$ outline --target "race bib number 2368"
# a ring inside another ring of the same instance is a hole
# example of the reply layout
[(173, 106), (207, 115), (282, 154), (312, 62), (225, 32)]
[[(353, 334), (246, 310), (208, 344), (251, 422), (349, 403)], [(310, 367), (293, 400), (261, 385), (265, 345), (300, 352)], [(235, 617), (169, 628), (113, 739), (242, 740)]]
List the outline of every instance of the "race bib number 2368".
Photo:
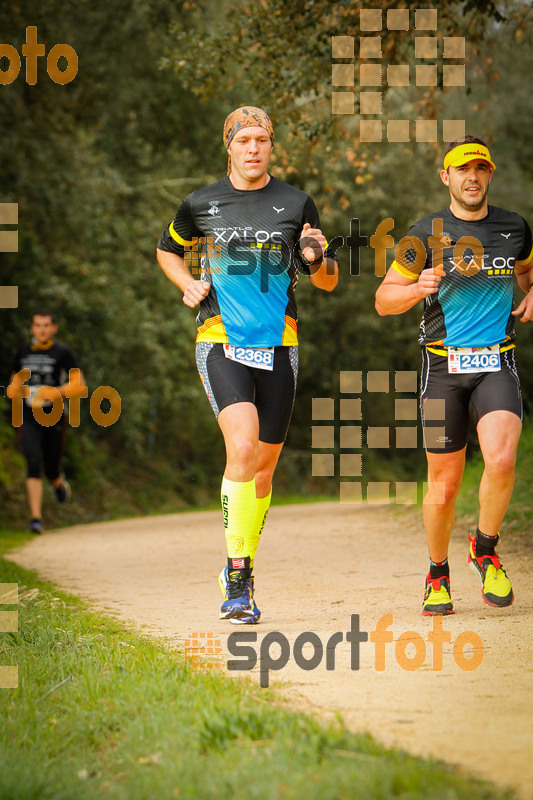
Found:
[(255, 368), (272, 371), (274, 364), (274, 348), (259, 348), (241, 347), (228, 344), (224, 344), (224, 355), (229, 359)]

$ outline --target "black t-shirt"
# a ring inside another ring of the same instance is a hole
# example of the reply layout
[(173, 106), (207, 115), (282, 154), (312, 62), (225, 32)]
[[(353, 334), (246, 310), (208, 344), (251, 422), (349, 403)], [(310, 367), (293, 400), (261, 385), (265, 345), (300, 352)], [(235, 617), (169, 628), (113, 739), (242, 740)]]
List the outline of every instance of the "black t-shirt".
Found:
[[(70, 347), (54, 342), (50, 346), (44, 348), (38, 345), (25, 345), (19, 349), (13, 363), (13, 372), (16, 373), (23, 369), (30, 369), (32, 375), (24, 384), (30, 386), (30, 396), (24, 400), (23, 409), (25, 415), (32, 414), (31, 405), (33, 396), (41, 386), (51, 386), (56, 387), (68, 382), (70, 369), (78, 367), (75, 357)], [(52, 407), (48, 408), (44, 403), (43, 410), (46, 414)]]

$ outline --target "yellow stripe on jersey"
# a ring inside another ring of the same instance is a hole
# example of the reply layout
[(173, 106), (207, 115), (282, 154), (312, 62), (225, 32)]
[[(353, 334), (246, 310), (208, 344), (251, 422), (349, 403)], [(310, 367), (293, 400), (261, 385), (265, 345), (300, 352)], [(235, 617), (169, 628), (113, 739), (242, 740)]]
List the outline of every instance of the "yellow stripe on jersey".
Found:
[(419, 276), (415, 274), (410, 270), (404, 267), (395, 260), (391, 263), (391, 267), (397, 271), (400, 274), (412, 280), (417, 280)]
[(183, 246), (191, 246), (198, 241), (196, 237), (191, 240), (186, 240), (179, 235), (175, 230), (173, 226), (173, 222), (171, 222), (169, 226), (169, 232), (173, 239), (179, 244)]
[[(435, 347), (430, 345), (426, 345), (426, 348), (429, 352), (446, 357), (447, 357), (448, 353), (448, 346), (443, 345), (443, 349), (439, 349)], [(499, 352), (503, 353), (507, 351), (516, 347), (515, 343), (508, 344), (501, 344), (499, 348)]]
[[(228, 343), (229, 341), (221, 316), (217, 315), (208, 319), (198, 328), (196, 342), (223, 343)], [(281, 344), (284, 346), (294, 346), (298, 345), (296, 321), (290, 317), (285, 316), (285, 324), (282, 336), (282, 340)]]
[(223, 343), (228, 343), (228, 337), (221, 316), (217, 315), (208, 319), (198, 328), (196, 342)]
[(533, 256), (533, 246), (532, 249), (528, 256), (524, 259), (519, 261), (518, 260), (515, 262), (515, 266), (524, 266), (526, 265), (532, 260)]
[(298, 345), (297, 332), (297, 326), (296, 321), (292, 318), (285, 315), (285, 324), (283, 333), (282, 338), (282, 346), (294, 346)]

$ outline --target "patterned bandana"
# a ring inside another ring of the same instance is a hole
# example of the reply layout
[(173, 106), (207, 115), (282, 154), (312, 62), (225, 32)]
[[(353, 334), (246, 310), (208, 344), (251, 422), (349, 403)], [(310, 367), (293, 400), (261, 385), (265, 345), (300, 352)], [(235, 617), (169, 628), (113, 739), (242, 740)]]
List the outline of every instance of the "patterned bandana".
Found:
[[(238, 131), (246, 127), (261, 127), (267, 130), (273, 145), (274, 137), (273, 127), (270, 119), (266, 113), (261, 108), (250, 106), (245, 106), (237, 109), (230, 113), (225, 121), (223, 133), (223, 137), (224, 145), (227, 150), (232, 140)], [(228, 154), (228, 164), (227, 173), (229, 174), (231, 170), (231, 158)]]

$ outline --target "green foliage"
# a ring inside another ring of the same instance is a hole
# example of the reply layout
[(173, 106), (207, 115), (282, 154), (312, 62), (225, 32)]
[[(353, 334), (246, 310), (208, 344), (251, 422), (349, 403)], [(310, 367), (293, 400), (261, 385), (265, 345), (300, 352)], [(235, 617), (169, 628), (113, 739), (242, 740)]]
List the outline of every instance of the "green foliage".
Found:
[[(387, 10), (398, 7), (396, 2), (356, 2), (345, 0), (331, 4), (323, 0), (261, 0), (239, 0), (231, 4), (231, 14), (207, 16), (203, 2), (190, 2), (190, 8), (195, 12), (193, 29), (185, 29), (178, 20), (171, 28), (173, 42), (161, 60), (162, 68), (172, 68), (202, 100), (219, 93), (221, 81), (226, 86), (239, 88), (243, 104), (260, 105), (288, 125), (291, 134), (289, 159), (284, 166), (311, 141), (319, 149), (328, 141), (342, 139), (348, 143), (343, 116), (333, 118), (330, 111), (331, 37), (337, 35), (357, 37), (368, 34), (360, 28), (360, 9), (375, 8), (387, 15)], [(447, 37), (467, 33), (472, 42), (479, 42), (493, 19), (501, 22), (503, 18), (493, 2), (473, 3), (447, 0), (438, 4), (439, 30)], [(404, 31), (390, 30), (384, 25), (380, 32), (384, 75), (390, 64), (405, 63), (414, 59), (414, 40), (406, 36)], [(420, 101), (426, 116), (433, 118), (439, 92), (429, 90)], [(417, 0), (406, 0), (401, 7), (409, 10), (412, 19), (420, 4)], [(357, 87), (359, 76), (359, 64), (356, 58), (355, 82)], [(360, 106), (357, 92), (355, 98), (356, 114)]]
[[(19, 203), (20, 252), (1, 255), (2, 284), (19, 283), (19, 309), (2, 311), (5, 333), (0, 365), (4, 385), (8, 382), (14, 351), (29, 338), (29, 321), (34, 308), (49, 307), (57, 312), (60, 339), (73, 346), (92, 393), (97, 386), (112, 385), (122, 397), (122, 416), (114, 428), (99, 428), (89, 415), (88, 401), (83, 401), (82, 425), (68, 438), (82, 440), (77, 450), (81, 460), (97, 446), (105, 455), (124, 460), (119, 474), (158, 455), (163, 463), (162, 473), (172, 467), (186, 488), (173, 487), (174, 503), (192, 495), (188, 488), (190, 464), (200, 457), (200, 442), (209, 444), (215, 422), (206, 433), (195, 407), (205, 400), (193, 360), (194, 321), (155, 263), (155, 247), (163, 226), (173, 214), (182, 197), (211, 175), (204, 176), (206, 163), (219, 161), (219, 170), (224, 163), (214, 126), (205, 121), (191, 128), (195, 102), (177, 80), (158, 71), (157, 58), (177, 9), (169, 0), (159, 0), (149, 5), (128, 0), (89, 9), (75, 2), (60, 6), (52, 0), (45, 0), (37, 8), (3, 7), (0, 13), (3, 35), (20, 51), (27, 23), (36, 24), (39, 39), (49, 48), (58, 41), (69, 43), (79, 53), (79, 72), (73, 82), (61, 88), (48, 79), (41, 58), (36, 86), (28, 86), (21, 77), (0, 92), (0, 114), (5, 125), (0, 158), (4, 190), (2, 200)], [(85, 465), (71, 461), (71, 470), (81, 473)], [(98, 457), (89, 462), (93, 470), (101, 470)], [(200, 484), (205, 482), (201, 468), (196, 477)], [(157, 478), (158, 468), (145, 471)]]

